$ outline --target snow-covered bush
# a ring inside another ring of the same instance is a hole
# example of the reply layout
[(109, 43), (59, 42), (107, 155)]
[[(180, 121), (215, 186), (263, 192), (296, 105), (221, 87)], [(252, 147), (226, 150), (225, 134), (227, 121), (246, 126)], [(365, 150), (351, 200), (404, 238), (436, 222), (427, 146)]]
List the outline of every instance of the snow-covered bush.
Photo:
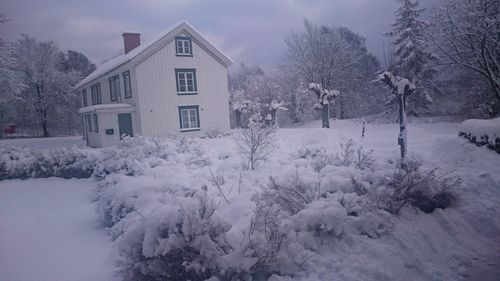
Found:
[(265, 125), (258, 120), (250, 122), (250, 123), (247, 129), (242, 129), (237, 132), (234, 137), (239, 152), (243, 159), (243, 166), (254, 170), (259, 162), (267, 159), (276, 148), (276, 136), (277, 127), (273, 125), (269, 126)]
[(486, 146), (500, 154), (500, 117), (495, 119), (487, 120), (481, 120), (475, 119), (467, 120), (461, 123), (459, 130), (459, 135), (466, 138), (471, 142), (479, 146)]
[(372, 170), (375, 164), (375, 160), (373, 154), (373, 150), (367, 151), (364, 148), (361, 144), (357, 144), (350, 138), (346, 143), (339, 143), (339, 152), (337, 153), (329, 152), (325, 147), (313, 148), (307, 147), (299, 150), (297, 154), (297, 158), (302, 158), (310, 160), (314, 169), (318, 172), (328, 165), (337, 166), (342, 166), (346, 167), (353, 166), (360, 170), (366, 170), (364, 169)]
[(87, 178), (92, 175), (97, 155), (89, 149), (76, 147), (47, 149), (28, 148), (3, 144), (0, 147), (0, 180), (12, 179), (43, 178), (51, 177), (72, 178)]
[(199, 167), (208, 165), (210, 162), (199, 145), (195, 140), (187, 138), (182, 138), (173, 136), (164, 138), (154, 137), (145, 137), (139, 136), (132, 138), (125, 138), (120, 142), (113, 146), (103, 149), (101, 159), (96, 165), (94, 176), (99, 179), (104, 177), (109, 174), (118, 173), (131, 176), (138, 175), (143, 175), (151, 171), (150, 169), (172, 161), (185, 163), (190, 166)]
[(182, 162), (197, 167), (209, 165), (209, 161), (198, 143), (192, 139), (175, 137), (161, 138), (135, 137), (133, 138), (126, 138), (113, 146), (99, 150), (88, 148), (73, 147), (44, 149), (13, 146), (4, 144), (0, 144), (0, 180), (20, 178), (18, 179), (56, 177), (67, 178), (88, 178), (94, 175), (97, 179), (101, 179), (110, 174), (143, 175), (153, 168), (171, 160)]
[(121, 270), (124, 280), (204, 280), (218, 274), (220, 270), (220, 257), (230, 250), (225, 238), (225, 233), (232, 227), (216, 214), (218, 205), (208, 197), (206, 191), (202, 190), (183, 196), (168, 194), (161, 194), (165, 202), (158, 205), (148, 213), (132, 220), (127, 230), (116, 240), (123, 258), (121, 262)]
[(383, 189), (375, 191), (378, 193), (374, 196), (377, 205), (392, 214), (398, 214), (403, 207), (409, 204), (420, 209), (426, 213), (431, 213), (437, 208), (445, 209), (454, 203), (456, 199), (452, 189), (461, 183), (459, 177), (451, 176), (449, 172), (444, 172), (437, 169), (423, 169), (419, 163), (415, 161), (409, 161), (407, 169), (398, 168), (391, 173), (386, 175), (382, 181)]

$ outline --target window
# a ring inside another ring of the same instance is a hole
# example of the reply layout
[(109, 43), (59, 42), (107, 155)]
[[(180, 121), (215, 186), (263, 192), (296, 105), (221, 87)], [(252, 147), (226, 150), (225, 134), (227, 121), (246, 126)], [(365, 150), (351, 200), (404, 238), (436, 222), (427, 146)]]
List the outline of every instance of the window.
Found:
[(195, 105), (197, 106), (179, 106), (179, 111), (180, 125), (181, 131), (185, 131), (198, 130), (200, 129), (199, 114), (199, 106)]
[(130, 77), (130, 72), (128, 71), (124, 71), (122, 75), (123, 75), (124, 86), (125, 98), (130, 98), (132, 97), (132, 93)]
[(175, 38), (176, 50), (176, 55), (179, 56), (192, 56), (192, 45), (191, 38), (189, 37), (177, 37)]
[(94, 132), (98, 132), (98, 123), (97, 114), (93, 114), (94, 128)]
[(196, 76), (196, 72), (195, 69), (177, 69), (175, 70), (176, 74), (176, 78), (177, 90), (178, 94), (197, 94)]
[(92, 115), (88, 114), (86, 116), (86, 122), (87, 130), (88, 132), (92, 132), (91, 116)]
[(83, 107), (87, 107), (88, 106), (87, 99), (86, 89), (83, 89), (82, 91)]
[(100, 83), (98, 83), (93, 85), (92, 84), (91, 89), (92, 103), (93, 105), (97, 104), (101, 104), (102, 103), (101, 96), (101, 90)]
[(113, 101), (117, 101), (118, 98), (120, 94), (120, 87), (119, 80), (119, 76), (118, 74), (114, 76), (110, 78), (109, 77), (110, 95), (110, 100)]

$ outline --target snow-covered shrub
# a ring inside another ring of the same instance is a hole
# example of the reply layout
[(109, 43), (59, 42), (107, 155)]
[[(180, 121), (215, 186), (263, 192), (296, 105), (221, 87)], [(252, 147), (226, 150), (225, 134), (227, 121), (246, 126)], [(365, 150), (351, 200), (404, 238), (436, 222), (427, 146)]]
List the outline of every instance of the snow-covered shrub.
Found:
[(350, 138), (346, 143), (339, 143), (339, 148), (340, 152), (336, 153), (329, 152), (326, 148), (312, 148), (308, 147), (300, 149), (297, 154), (298, 159), (299, 158), (309, 159), (316, 172), (318, 172), (329, 165), (336, 166), (342, 166), (346, 167), (353, 166), (360, 170), (366, 170), (364, 169), (372, 170), (375, 164), (375, 160), (373, 154), (373, 150), (366, 151), (362, 145), (356, 143)]
[(0, 180), (19, 178), (21, 179), (32, 178), (60, 177), (65, 178), (89, 178), (92, 174), (98, 179), (103, 179), (106, 175), (117, 173), (128, 175), (141, 175), (151, 169), (169, 161), (178, 161), (194, 167), (202, 167), (211, 163), (198, 143), (192, 139), (175, 137), (159, 138), (140, 137), (126, 138), (120, 142), (107, 148), (96, 150), (97, 149), (75, 147), (43, 149), (13, 146), (4, 144), (0, 145)]
[(467, 120), (461, 123), (459, 130), (459, 135), (466, 138), (471, 142), (479, 146), (486, 146), (500, 154), (500, 117), (495, 119), (487, 120), (479, 120), (475, 119)]
[(374, 197), (380, 207), (393, 214), (398, 214), (403, 207), (410, 204), (426, 213), (431, 213), (437, 208), (444, 209), (451, 206), (456, 199), (452, 189), (460, 184), (460, 179), (454, 176), (450, 176), (450, 173), (440, 171), (439, 169), (423, 169), (419, 162), (409, 162), (407, 169), (398, 168), (391, 173), (386, 175), (382, 182), (383, 188)]
[(237, 132), (234, 137), (238, 150), (243, 159), (243, 167), (248, 167), (253, 170), (254, 170), (259, 162), (267, 159), (276, 148), (276, 136), (277, 126), (268, 126), (258, 121), (251, 121), (247, 129), (242, 129)]
[(102, 151), (102, 159), (96, 166), (94, 176), (99, 179), (104, 177), (109, 174), (118, 173), (131, 176), (138, 175), (144, 175), (151, 168), (157, 167), (170, 161), (179, 161), (197, 167), (207, 166), (210, 162), (199, 145), (195, 140), (187, 138), (181, 138), (173, 136), (164, 138), (154, 137), (145, 137), (139, 136), (132, 138), (126, 137), (120, 142)]
[(126, 280), (204, 280), (219, 274), (220, 269), (219, 258), (227, 253), (231, 249), (226, 242), (225, 233), (232, 227), (216, 214), (218, 205), (208, 197), (206, 191), (201, 190), (184, 196), (169, 194), (163, 194), (166, 202), (157, 206), (150, 212), (135, 220), (117, 241), (120, 252), (123, 258), (120, 263), (122, 277)]
[(21, 179), (34, 178), (60, 177), (63, 178), (87, 178), (91, 176), (93, 172), (96, 155), (90, 149), (74, 147), (64, 148), (44, 149), (20, 147), (3, 144), (0, 147), (0, 180), (13, 179), (17, 178)]

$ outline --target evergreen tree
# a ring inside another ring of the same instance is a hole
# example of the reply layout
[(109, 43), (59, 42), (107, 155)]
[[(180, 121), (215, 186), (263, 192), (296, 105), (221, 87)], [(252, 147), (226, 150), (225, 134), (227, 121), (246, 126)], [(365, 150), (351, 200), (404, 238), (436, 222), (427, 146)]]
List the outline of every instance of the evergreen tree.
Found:
[(429, 92), (434, 71), (428, 64), (434, 59), (427, 47), (426, 34), (429, 24), (420, 19), (425, 10), (419, 7), (419, 0), (396, 0), (401, 6), (395, 11), (396, 19), (391, 31), (386, 33), (389, 37), (393, 38), (395, 62), (388, 68), (391, 72), (399, 76), (408, 78), (417, 88), (416, 92), (412, 96), (408, 97), (410, 106), (408, 109), (408, 114), (415, 115), (422, 115), (428, 110), (432, 100)]

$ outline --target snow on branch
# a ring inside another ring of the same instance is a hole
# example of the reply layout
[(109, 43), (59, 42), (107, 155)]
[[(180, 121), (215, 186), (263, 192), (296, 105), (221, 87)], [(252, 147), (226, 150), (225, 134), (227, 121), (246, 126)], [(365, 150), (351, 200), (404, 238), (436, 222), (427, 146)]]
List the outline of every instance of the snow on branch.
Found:
[(400, 95), (404, 94), (407, 90), (406, 94), (410, 94), (415, 92), (416, 87), (414, 83), (411, 83), (408, 79), (399, 77), (400, 76), (394, 76), (391, 72), (387, 71), (382, 72), (375, 81), (378, 82), (382, 82), (386, 84), (392, 90), (394, 94), (399, 95)]
[(330, 101), (340, 95), (340, 92), (336, 90), (332, 90), (324, 89), (320, 84), (314, 83), (310, 83), (309, 85), (309, 89), (313, 91), (317, 96), (318, 98), (318, 102), (314, 106), (315, 109), (319, 109), (326, 105), (330, 104)]

